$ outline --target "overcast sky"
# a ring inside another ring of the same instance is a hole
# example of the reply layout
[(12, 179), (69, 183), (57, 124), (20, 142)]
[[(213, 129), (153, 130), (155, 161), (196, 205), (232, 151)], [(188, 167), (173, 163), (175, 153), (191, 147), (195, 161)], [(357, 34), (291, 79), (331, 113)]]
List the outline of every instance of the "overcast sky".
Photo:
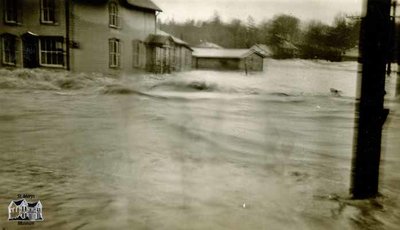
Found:
[(152, 0), (164, 11), (158, 16), (163, 20), (174, 18), (177, 21), (184, 21), (188, 19), (209, 19), (216, 10), (224, 21), (234, 18), (246, 20), (250, 14), (258, 23), (263, 19), (270, 19), (275, 15), (281, 13), (290, 14), (304, 20), (316, 19), (330, 24), (335, 16), (341, 12), (355, 14), (360, 14), (363, 0)]

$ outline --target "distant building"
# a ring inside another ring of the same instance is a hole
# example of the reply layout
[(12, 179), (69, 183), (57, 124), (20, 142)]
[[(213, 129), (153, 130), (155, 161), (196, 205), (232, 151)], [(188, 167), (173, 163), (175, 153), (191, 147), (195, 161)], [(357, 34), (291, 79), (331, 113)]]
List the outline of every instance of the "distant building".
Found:
[(272, 51), (274, 58), (295, 58), (299, 56), (300, 54), (300, 50), (297, 46), (290, 42), (285, 40), (282, 40), (278, 46), (273, 47)]
[(225, 49), (203, 48), (194, 48), (193, 57), (193, 68), (200, 69), (230, 70), (238, 70), (259, 71), (263, 71), (264, 59), (266, 56), (257, 51), (250, 49)]
[[(152, 53), (156, 49), (146, 42), (156, 33), (156, 14), (162, 10), (150, 0), (2, 0), (0, 7), (0, 16), (1, 56), (0, 67), (65, 69), (80, 72), (100, 72), (114, 74), (125, 72), (139, 72), (153, 70), (148, 62), (158, 62), (148, 58), (157, 56)], [(186, 45), (175, 43), (179, 46), (187, 47)], [(179, 70), (185, 68), (175, 68), (172, 70)]]
[(271, 50), (267, 45), (263, 44), (257, 44), (253, 45), (250, 49), (252, 49), (258, 52), (266, 57), (271, 57), (273, 56), (273, 52)]
[(354, 47), (345, 51), (342, 55), (342, 61), (357, 61), (359, 57), (359, 49), (357, 45), (356, 47)]
[(214, 43), (208, 42), (201, 42), (201, 43), (195, 46), (195, 48), (206, 48), (219, 49), (223, 49), (223, 47)]

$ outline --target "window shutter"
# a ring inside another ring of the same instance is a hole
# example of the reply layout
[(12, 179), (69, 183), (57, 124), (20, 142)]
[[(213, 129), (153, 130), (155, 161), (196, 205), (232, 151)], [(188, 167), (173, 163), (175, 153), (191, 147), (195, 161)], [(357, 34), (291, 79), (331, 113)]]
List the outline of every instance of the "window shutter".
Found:
[(133, 66), (135, 67), (139, 67), (139, 41), (135, 40), (133, 42)]
[(2, 8), (3, 6), (3, 22), (6, 22), (6, 16), (7, 12), (6, 14), (7, 7), (7, 3), (6, 2), (8, 1), (3, 1), (2, 5), (3, 3)]
[(22, 62), (20, 54), (21, 54), (21, 52), (20, 48), (22, 47), (21, 44), (22, 43), (21, 39), (17, 38), (15, 38), (15, 62), (18, 67), (19, 63), (22, 67)]
[(59, 22), (60, 8), (61, 8), (60, 5), (63, 1), (55, 0), (50, 0), (53, 1), (54, 11), (54, 23), (58, 23)]
[(140, 42), (140, 67), (145, 68), (146, 60), (146, 48), (144, 43), (142, 42)]
[(17, 8), (16, 6), (17, 13), (16, 11), (17, 17), (17, 23), (21, 25), (23, 22), (23, 11), (21, 5), (22, 7), (21, 1), (23, 0), (15, 0), (16, 2)]
[(0, 52), (1, 50), (0, 54), (0, 58), (1, 58), (0, 62), (3, 63), (4, 58), (3, 54), (4, 56), (4, 35), (0, 35)]
[[(17, 7), (17, 23), (21, 25), (22, 23), (23, 25), (23, 12), (22, 7)], [(18, 5), (20, 6), (19, 2)]]

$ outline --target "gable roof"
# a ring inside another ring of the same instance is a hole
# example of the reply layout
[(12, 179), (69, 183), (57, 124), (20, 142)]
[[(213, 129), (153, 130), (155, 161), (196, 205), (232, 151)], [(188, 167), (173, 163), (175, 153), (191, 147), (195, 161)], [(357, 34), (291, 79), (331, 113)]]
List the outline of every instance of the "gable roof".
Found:
[(162, 12), (162, 11), (155, 3), (150, 0), (126, 0), (126, 2), (132, 6), (138, 7), (140, 8), (153, 10), (157, 11)]
[(28, 207), (36, 207), (36, 206), (40, 207), (41, 205), (40, 201), (35, 201), (37, 202), (28, 202)]
[(262, 57), (266, 57), (263, 54), (257, 51), (249, 49), (225, 49), (205, 48), (193, 48), (194, 51), (193, 54), (194, 57), (209, 58), (237, 58), (239, 59), (244, 58), (254, 53)]
[(157, 30), (157, 34), (165, 36), (170, 36), (172, 39), (174, 43), (184, 46), (191, 50), (192, 50), (192, 49), (187, 42), (184, 41), (166, 32), (161, 30)]
[(22, 204), (20, 203), (27, 203), (25, 199), (22, 199), (18, 200), (14, 200), (10, 203), (13, 203), (17, 205), (18, 206)]
[(256, 44), (249, 49), (252, 49), (258, 51), (260, 53), (261, 53), (266, 56), (272, 56), (272, 52), (270, 48), (267, 45), (263, 44)]
[(210, 42), (203, 42), (199, 44), (195, 47), (198, 48), (210, 48), (219, 49), (223, 49), (223, 47), (217, 44)]
[(161, 45), (165, 45), (168, 40), (173, 41), (172, 37), (171, 36), (156, 34), (150, 34), (147, 38), (145, 42), (149, 44)]

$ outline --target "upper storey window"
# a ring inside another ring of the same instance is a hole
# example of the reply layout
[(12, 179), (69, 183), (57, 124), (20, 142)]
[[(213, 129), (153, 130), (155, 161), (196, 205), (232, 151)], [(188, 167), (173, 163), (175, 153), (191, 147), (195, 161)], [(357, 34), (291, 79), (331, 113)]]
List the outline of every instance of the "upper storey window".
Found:
[(41, 21), (42, 23), (53, 24), (56, 22), (55, 13), (56, 9), (55, 8), (55, 0), (41, 0)]
[(109, 5), (109, 23), (110, 27), (118, 28), (120, 27), (120, 23), (119, 12), (118, 6), (116, 2), (111, 2)]
[(20, 18), (19, 17), (18, 0), (5, 0), (4, 3), (4, 17), (5, 23), (12, 24), (16, 24), (18, 23)]

